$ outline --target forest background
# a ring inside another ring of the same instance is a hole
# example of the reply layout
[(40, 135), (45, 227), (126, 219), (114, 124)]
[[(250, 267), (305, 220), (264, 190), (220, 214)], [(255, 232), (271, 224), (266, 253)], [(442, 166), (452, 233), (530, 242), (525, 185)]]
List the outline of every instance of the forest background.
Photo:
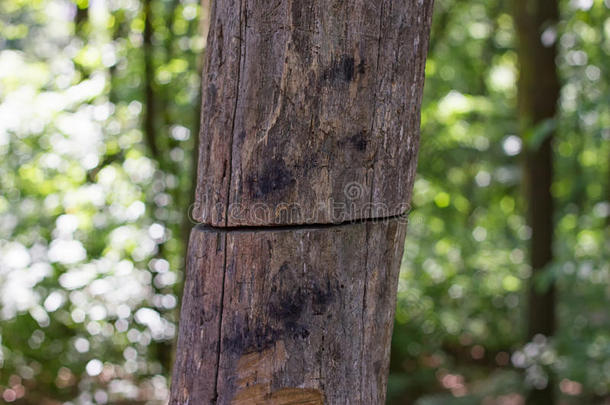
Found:
[[(187, 214), (193, 197), (194, 157), (199, 129), (200, 77), (209, 9), (193, 0), (7, 0), (0, 3), (0, 402), (23, 404), (164, 404), (167, 400), (184, 266), (185, 242), (192, 224)], [(394, 404), (523, 404), (528, 389), (552, 384), (560, 404), (610, 404), (610, 0), (560, 0), (561, 22), (541, 32), (541, 41), (557, 45), (561, 90), (557, 116), (534, 128), (530, 138), (519, 135), (516, 86), (519, 70), (511, 0), (436, 0), (426, 76), (419, 162), (399, 287), (388, 398)], [(523, 151), (529, 141), (543, 139), (552, 129), (556, 132), (553, 147), (554, 259), (534, 280), (527, 252), (531, 231), (527, 224), (523, 179)], [(556, 284), (558, 325), (555, 335), (526, 338), (527, 287), (532, 283), (542, 290)]]

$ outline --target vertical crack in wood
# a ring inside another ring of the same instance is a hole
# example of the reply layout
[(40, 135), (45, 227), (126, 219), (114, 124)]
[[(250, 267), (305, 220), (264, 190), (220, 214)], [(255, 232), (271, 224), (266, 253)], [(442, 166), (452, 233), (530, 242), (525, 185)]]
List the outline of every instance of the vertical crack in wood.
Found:
[(227, 263), (228, 237), (229, 233), (228, 232), (224, 234), (224, 245), (223, 270), (220, 303), (219, 312), (220, 310), (218, 325), (218, 331), (217, 354), (216, 366), (214, 382), (214, 403), (217, 403), (218, 398), (219, 394), (218, 392), (218, 388), (220, 369), (221, 354), (222, 344), (221, 346), (222, 338), (222, 324), (224, 308), (225, 281), (227, 269)]
[[(377, 58), (375, 67), (376, 77), (379, 77), (379, 66), (381, 54), (383, 17), (384, 9), (384, 2), (382, 1), (380, 5), (379, 21)], [(379, 88), (381, 87), (382, 82), (376, 82), (374, 91), (372, 116), (370, 128), (370, 135), (372, 136), (376, 121), (377, 97)], [(375, 168), (375, 157), (374, 155), (371, 164), (372, 172), (371, 187), (370, 191), (369, 210), (373, 211), (374, 192)], [(368, 212), (369, 217), (373, 217), (373, 212)], [(383, 81), (382, 78), (377, 80)]]
[[(231, 127), (231, 132), (229, 140), (228, 173), (228, 178), (225, 208), (225, 226), (227, 226), (230, 212), (229, 207), (231, 200), (232, 169), (234, 136), (235, 130), (235, 124), (240, 91), (241, 73), (241, 68), (242, 60), (245, 60), (246, 44), (245, 38), (247, 31), (246, 23), (247, 5), (245, 12), (243, 11), (244, 0), (240, 0), (239, 32), (239, 36), (238, 40), (240, 41), (239, 54), (237, 64), (237, 74), (235, 96)], [(242, 56), (242, 46), (243, 48), (243, 59)]]
[(365, 268), (362, 305), (361, 321), (362, 325), (360, 360), (360, 403), (364, 404), (364, 391), (365, 383), (364, 385), (365, 372), (364, 353), (366, 348), (364, 347), (366, 335), (366, 307), (367, 295), (368, 273), (369, 251), (369, 245), (368, 241), (369, 237), (369, 225), (365, 223), (365, 242), (366, 246), (365, 257)]
[[(369, 249), (369, 227), (366, 223), (365, 240), (366, 245), (365, 262), (365, 275), (363, 293), (362, 315), (361, 316), (362, 328), (361, 343), (362, 347), (360, 355), (360, 365), (361, 369), (360, 384), (360, 403), (364, 404), (364, 380), (365, 376), (364, 363), (364, 358), (366, 330), (366, 305), (367, 295), (368, 273)], [(379, 65), (381, 54), (382, 31), (384, 6), (383, 0), (380, 5), (379, 18), (378, 38), (377, 43), (377, 57), (375, 69), (378, 77)], [(372, 136), (376, 121), (377, 94), (381, 84), (376, 82), (374, 91), (372, 116), (370, 130)], [(372, 174), (369, 201), (369, 210), (373, 210), (375, 179), (375, 159), (372, 160)], [(369, 217), (373, 217), (373, 212), (368, 212)], [(383, 81), (382, 78), (377, 80)]]

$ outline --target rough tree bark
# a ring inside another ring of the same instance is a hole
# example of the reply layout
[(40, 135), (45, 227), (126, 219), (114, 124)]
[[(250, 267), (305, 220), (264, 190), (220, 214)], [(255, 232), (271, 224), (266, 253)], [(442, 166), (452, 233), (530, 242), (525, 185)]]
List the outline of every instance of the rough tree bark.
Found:
[[(518, 56), (520, 67), (520, 75), (518, 85), (518, 108), (521, 130), (524, 135), (525, 171), (525, 183), (528, 208), (528, 221), (532, 231), (530, 246), (530, 259), (533, 272), (529, 288), (528, 300), (527, 337), (531, 340), (537, 333), (549, 337), (555, 333), (555, 288), (554, 282), (542, 289), (537, 281), (540, 275), (552, 261), (553, 225), (553, 201), (551, 190), (553, 169), (552, 152), (553, 131), (546, 133), (542, 141), (530, 139), (535, 128), (539, 127), (546, 120), (555, 118), (560, 88), (555, 59), (557, 55), (556, 49), (557, 27), (559, 13), (557, 0), (516, 0), (515, 5), (515, 20), (518, 38)], [(553, 404), (554, 400), (552, 379), (550, 377), (548, 383), (544, 389), (533, 389), (529, 395), (527, 402), (531, 404)]]
[(404, 219), (414, 179), (419, 135), (419, 114), (432, 5), (430, 0), (378, 1), (298, 0), (217, 0), (213, 4), (203, 80), (202, 126), (194, 218), (201, 223), (192, 230), (187, 257), (187, 271), (170, 404), (382, 404), (385, 396), (396, 291), (406, 225)]

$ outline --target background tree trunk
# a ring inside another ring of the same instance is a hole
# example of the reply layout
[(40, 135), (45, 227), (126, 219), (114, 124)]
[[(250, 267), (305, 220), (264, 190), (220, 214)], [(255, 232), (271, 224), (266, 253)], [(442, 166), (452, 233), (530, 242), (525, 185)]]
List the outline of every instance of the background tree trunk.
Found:
[[(520, 73), (518, 88), (518, 107), (521, 129), (524, 139), (526, 193), (528, 208), (528, 221), (532, 231), (530, 246), (530, 259), (533, 272), (529, 288), (528, 301), (527, 336), (530, 340), (537, 334), (552, 336), (555, 331), (555, 287), (553, 282), (541, 287), (540, 277), (552, 261), (553, 225), (553, 200), (551, 192), (553, 168), (552, 157), (553, 130), (542, 131), (546, 120), (555, 119), (560, 88), (555, 59), (556, 55), (557, 24), (559, 16), (557, 0), (516, 0), (515, 19), (519, 43), (518, 50)], [(554, 404), (553, 385), (550, 377), (545, 389), (533, 389), (528, 398), (528, 404)]]
[(74, 17), (75, 35), (82, 38), (86, 38), (84, 30), (84, 25), (87, 23), (89, 10), (89, 4), (88, 0), (81, 0), (75, 2), (76, 10)]
[(191, 232), (177, 353), (170, 404), (244, 403), (377, 404), (384, 403), (396, 291), (406, 225), (404, 219), (414, 180), (419, 133), (419, 114), (432, 1), (301, 1), (221, 0), (213, 3), (203, 79), (202, 127), (194, 217), (202, 223)]
[(157, 131), (157, 102), (154, 85), (156, 80), (153, 56), (154, 49), (153, 44), (154, 31), (153, 22), (153, 13), (152, 0), (144, 0), (143, 5), (144, 28), (143, 37), (144, 89), (145, 110), (143, 120), (143, 128), (147, 144), (154, 159), (159, 160), (159, 153)]

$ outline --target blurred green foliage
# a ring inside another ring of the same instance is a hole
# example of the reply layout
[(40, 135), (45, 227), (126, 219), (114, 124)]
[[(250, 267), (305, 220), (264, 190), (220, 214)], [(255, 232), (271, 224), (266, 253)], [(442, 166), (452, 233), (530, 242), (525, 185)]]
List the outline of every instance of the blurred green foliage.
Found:
[[(192, 0), (152, 0), (148, 19), (152, 29), (149, 47), (145, 43), (146, 10), (138, 0), (14, 0), (0, 2), (0, 401), (23, 404), (160, 403), (166, 402), (183, 266), (184, 244), (190, 224), (186, 216), (192, 195), (192, 159), (199, 118), (199, 68), (205, 44), (199, 20), (208, 13)], [(610, 395), (610, 69), (610, 0), (563, 0), (561, 25), (545, 33), (559, 43), (558, 65), (563, 83), (559, 117), (532, 132), (531, 143), (556, 127), (554, 196), (556, 204), (555, 261), (537, 282), (541, 287), (555, 279), (559, 289), (559, 332), (555, 337), (524, 342), (524, 289), (530, 277), (521, 175), (521, 139), (517, 133), (515, 81), (518, 75), (510, 1), (437, 0), (426, 77), (420, 157), (398, 297), (388, 401), (398, 404), (522, 404), (524, 391), (554, 373), (558, 392), (565, 404), (604, 403)], [(143, 120), (148, 110), (146, 87), (152, 91), (156, 114), (152, 114), (158, 153), (153, 155)], [(146, 81), (146, 63), (151, 63), (153, 76)]]
[(555, 260), (536, 283), (545, 289), (545, 283), (556, 279), (559, 290), (559, 333), (550, 340), (540, 336), (533, 342), (525, 342), (525, 289), (530, 279), (527, 245), (531, 233), (525, 219), (526, 203), (523, 197), (521, 143), (516, 116), (516, 80), (519, 75), (510, 2), (437, 0), (426, 77), (419, 163), (400, 285), (392, 354), (389, 397), (396, 403), (438, 404), (523, 403), (523, 394), (529, 387), (544, 383), (552, 371), (563, 403), (583, 404), (606, 403), (610, 390), (610, 202), (610, 2), (583, 0), (561, 2), (562, 21), (544, 33), (559, 42), (558, 68), (562, 79), (560, 114), (553, 122), (546, 122), (525, 138), (532, 143), (547, 135), (551, 126), (557, 129), (553, 194), (556, 201)]
[(199, 66), (205, 43), (199, 28), (199, 3), (192, 1), (154, 1), (152, 11), (152, 86), (160, 114), (153, 117), (162, 154), (152, 158), (140, 122), (146, 108), (144, 90), (143, 8), (137, 0), (98, 1), (73, 3), (59, 0), (27, 0), (0, 2), (0, 252), (1, 351), (0, 356), (0, 401), (39, 404), (74, 403), (163, 403), (167, 398), (168, 375), (175, 335), (188, 206), (191, 197), (193, 134), (198, 132)]

